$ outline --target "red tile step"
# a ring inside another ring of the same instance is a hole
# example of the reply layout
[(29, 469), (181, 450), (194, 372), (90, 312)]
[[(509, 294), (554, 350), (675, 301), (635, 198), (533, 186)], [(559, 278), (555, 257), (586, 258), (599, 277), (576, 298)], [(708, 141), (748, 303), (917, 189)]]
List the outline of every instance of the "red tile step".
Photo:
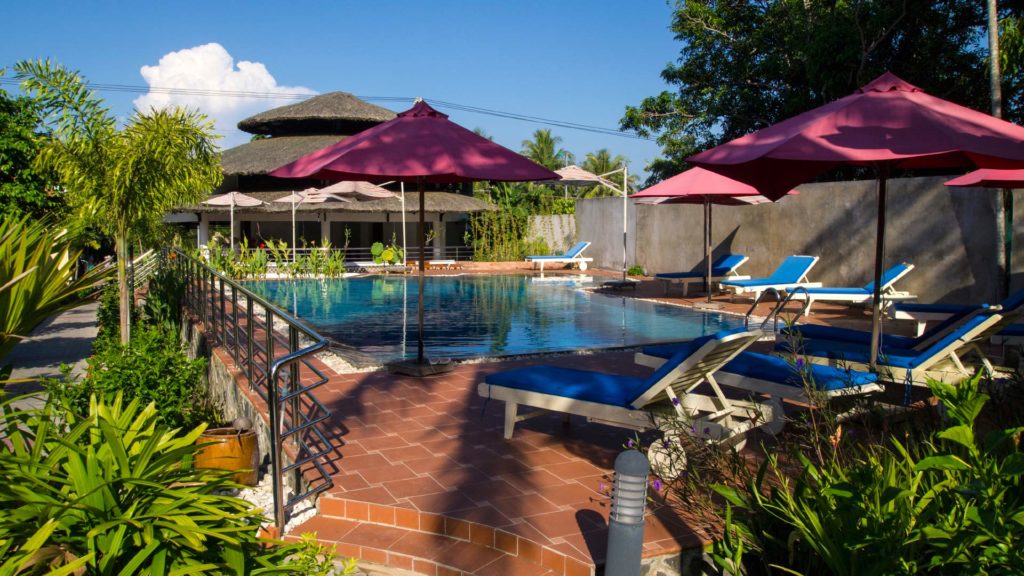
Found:
[(353, 557), (370, 562), (433, 576), (451, 575), (468, 576), (513, 575), (536, 576), (594, 576), (595, 566), (517, 535), (481, 524), (410, 509), (352, 500), (328, 493), (320, 497), (320, 514), (290, 532), (293, 537), (315, 531), (318, 540), (327, 545), (336, 545), (338, 557)]
[(445, 535), (318, 515), (297, 528), (293, 535), (315, 532), (319, 541), (328, 546), (334, 546), (339, 559), (353, 557), (364, 561), (432, 576), (556, 576), (561, 573), (545, 568), (535, 563), (493, 548)]

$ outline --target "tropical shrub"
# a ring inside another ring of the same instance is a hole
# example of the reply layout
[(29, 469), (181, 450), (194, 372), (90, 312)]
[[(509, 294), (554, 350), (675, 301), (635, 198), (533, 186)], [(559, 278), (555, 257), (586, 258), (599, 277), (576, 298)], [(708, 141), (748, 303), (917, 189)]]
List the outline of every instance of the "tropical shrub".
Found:
[[(998, 428), (983, 434), (979, 416), (989, 397), (978, 391), (979, 376), (956, 385), (930, 382), (931, 390), (940, 401), (949, 423), (920, 443), (907, 438), (890, 438), (887, 443), (857, 445), (846, 459), (837, 451), (820, 463), (798, 453), (799, 469), (794, 472), (781, 465), (777, 456), (770, 456), (742, 487), (720, 486), (716, 489), (729, 503), (723, 537), (714, 544), (713, 559), (718, 568), (731, 573), (762, 574), (782, 572), (797, 574), (1019, 574), (1024, 563), (1024, 456), (1019, 447), (1024, 426)], [(844, 442), (841, 432), (833, 442)]]
[(371, 246), (371, 255), (375, 263), (392, 265), (402, 263), (404, 259), (404, 252), (401, 247), (396, 244), (396, 239), (393, 235), (391, 242), (387, 246), (380, 242), (374, 242)]
[(97, 340), (93, 355), (88, 360), (87, 374), (79, 381), (69, 378), (47, 381), (47, 387), (50, 398), (80, 416), (87, 413), (91, 396), (109, 399), (122, 394), (128, 401), (138, 399), (143, 402), (154, 402), (158, 410), (157, 416), (160, 422), (171, 428), (190, 428), (200, 424), (219, 421), (218, 411), (209, 397), (203, 382), (206, 366), (205, 359), (189, 359), (175, 329), (167, 325), (136, 324), (133, 339), (129, 345), (122, 345), (116, 337)]
[(230, 473), (192, 468), (191, 464), (203, 426), (184, 433), (163, 426), (153, 403), (143, 406), (139, 400), (126, 403), (119, 394), (109, 403), (93, 397), (85, 414), (63, 413), (53, 403), (40, 411), (18, 411), (8, 402), (0, 403), (0, 480), (5, 488), (0, 491), (0, 574), (146, 574), (157, 575), (182, 574), (326, 574), (322, 550), (311, 542), (288, 546), (258, 538), (262, 515), (245, 501), (225, 494), (236, 487)]
[(633, 265), (628, 269), (627, 274), (630, 276), (644, 276), (646, 275), (644, 270), (642, 266), (637, 265)]
[(37, 325), (51, 315), (74, 306), (112, 276), (112, 270), (97, 267), (76, 278), (76, 267), (80, 252), (73, 249), (66, 230), (58, 228), (46, 220), (7, 216), (0, 218), (0, 360)]

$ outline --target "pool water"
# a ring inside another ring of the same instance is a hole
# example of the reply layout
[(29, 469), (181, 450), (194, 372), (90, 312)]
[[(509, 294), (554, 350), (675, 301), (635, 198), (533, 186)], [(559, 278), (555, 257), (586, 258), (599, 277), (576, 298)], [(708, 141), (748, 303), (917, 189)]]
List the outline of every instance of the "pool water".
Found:
[[(522, 275), (426, 277), (424, 334), (426, 354), (431, 357), (470, 358), (622, 347), (690, 339), (744, 325), (742, 318), (582, 290), (579, 283)], [(314, 326), (321, 334), (383, 363), (416, 356), (417, 318), (417, 281), (415, 277), (372, 276), (323, 280), (272, 280), (247, 283), (247, 287)]]

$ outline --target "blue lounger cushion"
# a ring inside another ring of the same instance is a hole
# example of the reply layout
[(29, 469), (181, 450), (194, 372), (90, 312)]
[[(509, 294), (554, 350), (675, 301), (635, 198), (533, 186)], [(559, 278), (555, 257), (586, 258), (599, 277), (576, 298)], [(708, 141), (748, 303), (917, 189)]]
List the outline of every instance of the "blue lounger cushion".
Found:
[(724, 280), (722, 284), (731, 286), (744, 287), (756, 287), (765, 285), (792, 284), (799, 283), (801, 279), (816, 262), (817, 258), (810, 256), (788, 256), (769, 277), (756, 279), (742, 280)]
[[(743, 352), (721, 368), (720, 372), (735, 374), (799, 388), (803, 387), (803, 381), (793, 365), (781, 358), (769, 355), (752, 352)], [(852, 387), (858, 387), (877, 382), (877, 376), (873, 373), (812, 364), (806, 364), (804, 368), (813, 380), (817, 389), (824, 391), (835, 391)], [(697, 340), (681, 344), (668, 344), (643, 347), (642, 353), (651, 356), (667, 358), (676, 353), (688, 353), (700, 345), (696, 344)]]
[(531, 366), (493, 374), (485, 378), (486, 383), (510, 388), (608, 405), (629, 408), (631, 404), (665, 376), (669, 372), (685, 360), (688, 355), (680, 353), (675, 355), (647, 378), (641, 378), (553, 366)]
[[(804, 381), (797, 369), (784, 359), (774, 356), (752, 352), (743, 352), (724, 366), (720, 371), (800, 388), (804, 388)], [(873, 373), (807, 363), (803, 369), (814, 384), (816, 389), (823, 391), (837, 391), (849, 388), (855, 388), (875, 383), (878, 376)]]
[(806, 288), (807, 293), (814, 295), (862, 295), (866, 297), (871, 297), (873, 292), (863, 288), (828, 288), (824, 287), (816, 288)]
[[(720, 277), (725, 276), (733, 272), (736, 268), (747, 260), (747, 256), (735, 254), (729, 254), (720, 258), (712, 264), (712, 268), (711, 273), (712, 277)], [(704, 278), (707, 274), (706, 270), (696, 270), (687, 272), (659, 273), (654, 277), (662, 279), (671, 279)]]
[[(871, 332), (821, 325), (803, 324), (798, 326), (782, 328), (781, 332), (784, 339), (796, 334), (801, 339), (829, 340), (851, 342), (865, 345), (869, 345), (871, 340)], [(883, 345), (899, 348), (914, 348), (922, 339), (895, 335), (883, 334), (882, 339)]]

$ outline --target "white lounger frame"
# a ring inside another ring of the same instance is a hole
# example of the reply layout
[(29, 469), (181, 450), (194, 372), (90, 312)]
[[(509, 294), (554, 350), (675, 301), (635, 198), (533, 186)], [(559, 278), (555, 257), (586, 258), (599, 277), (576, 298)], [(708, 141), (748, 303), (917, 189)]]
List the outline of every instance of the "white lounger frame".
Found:
[[(808, 294), (797, 290), (792, 296), (793, 301), (806, 301), (802, 313), (804, 315), (810, 315), (813, 302), (817, 301), (856, 304), (870, 304), (874, 298), (873, 294)], [(893, 300), (909, 300), (917, 298), (908, 292), (894, 290), (893, 285), (913, 269), (913, 265), (907, 263), (907, 268), (901, 273), (890, 281), (881, 291), (882, 307), (887, 307)]]
[[(719, 384), (727, 387), (760, 394), (767, 394), (773, 397), (807, 402), (808, 399), (804, 388), (727, 372), (721, 368), (716, 374), (716, 378)], [(834, 390), (823, 390), (819, 392), (829, 398), (864, 395), (882, 391), (884, 387), (876, 383), (858, 386)], [(649, 355), (639, 352), (634, 355), (635, 363), (650, 367), (656, 368), (665, 362), (665, 359), (658, 356)]]
[[(909, 378), (911, 384), (915, 386), (926, 387), (928, 379), (934, 379), (950, 384), (954, 384), (973, 375), (964, 365), (961, 358), (971, 352), (977, 353), (984, 368), (991, 374), (994, 370), (993, 366), (979, 346), (979, 342), (1000, 330), (1004, 317), (999, 314), (993, 313), (973, 329), (947, 345), (932, 357), (928, 362), (913, 370), (883, 364), (884, 356), (879, 357), (880, 363), (875, 371), (882, 380), (899, 384), (905, 384)], [(864, 370), (870, 370), (866, 363), (841, 360), (833, 360), (828, 358), (808, 355), (807, 359), (815, 363)], [(918, 346), (922, 350), (928, 346), (927, 342)]]
[[(583, 416), (588, 420), (636, 430), (658, 428), (657, 417), (644, 408), (661, 400), (680, 400), (674, 407), (679, 416), (692, 421), (698, 436), (716, 440), (732, 446), (741, 445), (748, 431), (761, 427), (773, 435), (780, 430), (783, 422), (781, 405), (774, 399), (760, 402), (732, 400), (724, 395), (713, 374), (719, 368), (763, 335), (759, 330), (729, 335), (721, 340), (711, 340), (692, 354), (650, 388), (627, 408), (491, 384), (483, 382), (478, 385), (479, 396), (505, 401), (504, 426), (504, 437), (511, 440), (516, 423), (548, 412), (558, 412)], [(692, 390), (707, 381), (713, 390), (713, 395), (696, 394)], [(531, 406), (537, 410), (519, 415), (519, 405)]]

